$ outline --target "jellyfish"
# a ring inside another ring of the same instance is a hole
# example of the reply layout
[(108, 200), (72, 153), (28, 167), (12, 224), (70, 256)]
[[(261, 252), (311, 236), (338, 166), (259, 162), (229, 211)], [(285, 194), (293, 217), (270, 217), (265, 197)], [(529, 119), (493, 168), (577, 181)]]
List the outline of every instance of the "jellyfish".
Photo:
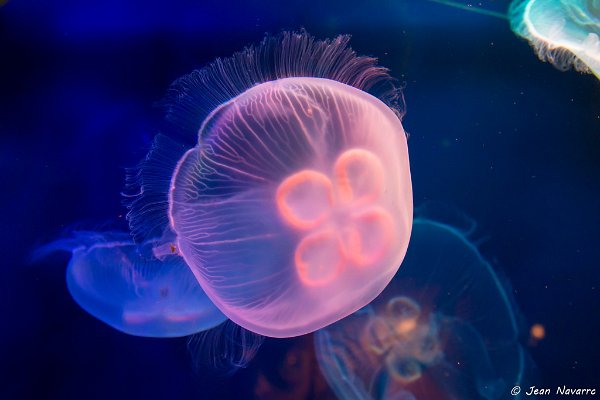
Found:
[(395, 274), (406, 253), (412, 225), (412, 190), (406, 137), (402, 124), (402, 95), (385, 69), (377, 66), (373, 58), (357, 56), (348, 46), (348, 36), (320, 41), (304, 33), (286, 32), (225, 59), (221, 59), (174, 82), (165, 101), (168, 126), (156, 137), (152, 150), (129, 180), (129, 223), (136, 241), (159, 236), (173, 238), (169, 245), (177, 250), (210, 300), (234, 323), (257, 334), (273, 337), (292, 337), (312, 332), (336, 321), (365, 306), (383, 290)]
[(315, 339), (317, 358), (323, 374), (340, 399), (505, 399), (513, 386), (521, 384), (529, 367), (526, 355), (519, 342), (519, 327), (513, 305), (502, 282), (461, 230), (425, 218), (416, 218), (413, 225), (411, 243), (402, 267), (382, 294), (370, 304), (348, 317), (317, 332)]
[(150, 337), (176, 337), (189, 335), (212, 328), (224, 322), (226, 318), (210, 301), (194, 278), (189, 268), (178, 255), (170, 255), (159, 259), (152, 254), (153, 243), (149, 242), (138, 245), (133, 243), (128, 233), (118, 232), (97, 233), (93, 232), (77, 232), (73, 238), (58, 240), (38, 250), (39, 254), (62, 250), (72, 251), (72, 255), (67, 268), (67, 287), (72, 296), (81, 307), (93, 316), (120, 331), (132, 335)]
[(591, 73), (600, 79), (600, 4), (595, 0), (513, 0), (508, 11), (508, 15), (494, 11), (462, 4), (451, 0), (429, 0), (434, 2), (480, 14), (508, 20), (514, 33), (528, 41), (534, 49), (540, 59), (549, 62), (562, 72), (571, 68), (584, 73)]
[(553, 0), (549, 1), (529, 0), (514, 0), (510, 7), (509, 14), (512, 29), (518, 35), (528, 40), (542, 60), (550, 62), (560, 70), (566, 70), (572, 67), (581, 72), (592, 73), (600, 79), (600, 4), (593, 0)]

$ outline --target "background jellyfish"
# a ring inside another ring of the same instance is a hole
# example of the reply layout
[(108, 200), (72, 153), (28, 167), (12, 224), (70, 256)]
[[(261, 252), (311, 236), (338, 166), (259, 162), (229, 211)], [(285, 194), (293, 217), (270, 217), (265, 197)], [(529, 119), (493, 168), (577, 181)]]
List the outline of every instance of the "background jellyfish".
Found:
[(343, 36), (330, 41), (317, 41), (304, 33), (285, 33), (277, 37), (267, 37), (259, 46), (248, 48), (228, 59), (219, 60), (174, 82), (166, 104), (171, 127), (156, 139), (153, 149), (130, 180), (131, 189), (129, 221), (137, 240), (160, 234), (177, 236), (172, 243), (216, 306), (235, 323), (264, 336), (287, 337), (311, 332), (354, 312), (379, 294), (394, 275), (406, 253), (412, 222), (412, 191), (405, 134), (401, 124), (400, 93), (384, 69), (376, 66), (373, 58), (359, 57), (347, 46), (348, 38)]
[(316, 350), (321, 370), (340, 399), (495, 399), (506, 398), (511, 388), (521, 383), (524, 377), (526, 356), (518, 341), (517, 321), (505, 289), (489, 265), (461, 232), (449, 226), (426, 219), (415, 219), (413, 229), (411, 243), (403, 266), (386, 289), (374, 302), (348, 317), (316, 333)]
[(507, 15), (496, 11), (475, 7), (471, 4), (466, 5), (450, 0), (430, 0), (430, 1), (481, 14), (509, 20), (511, 27), (515, 34), (527, 40), (535, 50), (540, 59), (552, 63), (558, 70), (565, 71), (572, 67), (579, 72), (591, 73), (600, 79), (600, 4), (595, 0), (514, 0), (510, 5)]
[(75, 301), (90, 314), (118, 330), (135, 336), (164, 337), (173, 337), (190, 335), (216, 326), (227, 319), (210, 301), (197, 283), (185, 262), (178, 255), (169, 255), (160, 260), (152, 254), (153, 243), (147, 242), (141, 245), (134, 244), (127, 233), (106, 233), (80, 232), (72, 239), (66, 239), (57, 241), (40, 249), (39, 254), (60, 250), (72, 251), (72, 256), (67, 269), (67, 286)]
[(600, 3), (592, 0), (553, 0), (549, 1), (529, 0), (516, 0), (510, 5), (509, 14), (512, 29), (518, 35), (528, 40), (542, 60), (550, 62), (560, 70), (566, 70), (572, 67), (581, 72), (592, 73), (600, 79)]

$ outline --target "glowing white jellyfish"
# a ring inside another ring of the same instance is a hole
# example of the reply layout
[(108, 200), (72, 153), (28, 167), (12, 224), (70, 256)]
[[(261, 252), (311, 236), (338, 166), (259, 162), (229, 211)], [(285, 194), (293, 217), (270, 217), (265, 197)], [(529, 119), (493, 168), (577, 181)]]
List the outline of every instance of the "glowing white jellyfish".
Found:
[(509, 16), (512, 29), (518, 35), (528, 40), (542, 60), (550, 62), (560, 70), (565, 70), (572, 67), (579, 71), (592, 73), (600, 79), (600, 2), (593, 0), (516, 0), (510, 5)]

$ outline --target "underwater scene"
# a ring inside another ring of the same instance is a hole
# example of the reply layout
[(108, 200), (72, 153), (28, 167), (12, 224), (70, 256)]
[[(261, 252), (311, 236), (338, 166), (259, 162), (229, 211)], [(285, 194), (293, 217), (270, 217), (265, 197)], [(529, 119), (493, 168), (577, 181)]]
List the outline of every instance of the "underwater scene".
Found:
[(1, 236), (6, 252), (1, 276), (0, 399), (67, 399), (466, 400), (600, 398), (600, 81), (600, 0), (529, 0), (169, 1), (40, 2), (29, 0), (0, 0), (0, 118)]

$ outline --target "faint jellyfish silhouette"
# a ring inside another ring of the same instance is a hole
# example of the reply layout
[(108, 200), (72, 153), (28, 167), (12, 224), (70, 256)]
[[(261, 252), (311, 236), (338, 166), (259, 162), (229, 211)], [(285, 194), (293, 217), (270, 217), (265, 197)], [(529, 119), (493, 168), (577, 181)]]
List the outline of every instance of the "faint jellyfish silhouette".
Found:
[(141, 245), (134, 244), (127, 233), (113, 233), (77, 232), (73, 238), (60, 240), (45, 246), (38, 251), (38, 255), (61, 250), (72, 251), (72, 256), (67, 268), (67, 286), (72, 296), (81, 307), (95, 317), (118, 330), (131, 335), (154, 337), (172, 337), (185, 336), (214, 327), (226, 320), (225, 316), (216, 308), (204, 293), (182, 258), (176, 255), (165, 256), (161, 261), (152, 254), (153, 242), (147, 242)]
[(312, 334), (286, 339), (278, 339), (266, 338), (261, 350), (248, 366), (236, 376), (236, 380), (241, 383), (232, 394), (233, 398), (264, 400), (293, 400), (306, 399), (335, 400), (336, 396), (331, 390), (319, 370), (314, 349), (314, 340)]
[(369, 305), (348, 317), (317, 332), (315, 341), (317, 356), (323, 374), (340, 399), (504, 399), (514, 385), (521, 384), (528, 366), (526, 354), (518, 341), (517, 319), (505, 288), (496, 274), (462, 232), (450, 226), (417, 217), (414, 222), (411, 243), (402, 267), (382, 294)]
[(515, 33), (529, 41), (534, 48), (540, 59), (550, 62), (560, 70), (566, 70), (572, 67), (581, 72), (593, 73), (596, 77), (600, 78), (600, 2), (593, 0), (514, 0), (510, 7), (509, 14), (511, 26)]
[(173, 83), (166, 103), (169, 128), (155, 140), (153, 149), (130, 179), (131, 189), (129, 223), (137, 240), (164, 234), (177, 236), (173, 242), (208, 296), (221, 311), (235, 323), (258, 334), (275, 337), (289, 337), (312, 332), (356, 311), (377, 296), (394, 276), (406, 252), (412, 224), (412, 192), (406, 138), (401, 122), (402, 98), (385, 69), (376, 66), (373, 58), (357, 56), (348, 46), (348, 36), (320, 42), (305, 33), (285, 33), (277, 37), (268, 37), (258, 46), (248, 48), (228, 59), (220, 60)]

